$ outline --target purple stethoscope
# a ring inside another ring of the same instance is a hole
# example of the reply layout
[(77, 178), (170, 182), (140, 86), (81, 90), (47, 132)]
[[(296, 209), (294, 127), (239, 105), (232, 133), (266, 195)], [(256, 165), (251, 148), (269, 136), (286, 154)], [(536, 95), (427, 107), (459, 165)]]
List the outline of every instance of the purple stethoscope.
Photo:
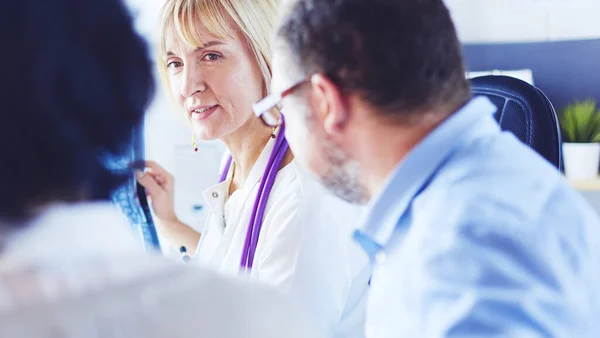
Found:
[[(287, 140), (285, 138), (285, 125), (282, 114), (282, 122), (279, 133), (275, 141), (275, 145), (271, 153), (261, 180), (250, 218), (240, 263), (240, 267), (247, 270), (251, 270), (253, 265), (254, 258), (264, 215), (268, 199), (271, 191), (278, 171), (284, 157), (289, 147)], [(227, 161), (220, 176), (220, 183), (225, 182), (232, 163), (232, 158), (230, 155)]]

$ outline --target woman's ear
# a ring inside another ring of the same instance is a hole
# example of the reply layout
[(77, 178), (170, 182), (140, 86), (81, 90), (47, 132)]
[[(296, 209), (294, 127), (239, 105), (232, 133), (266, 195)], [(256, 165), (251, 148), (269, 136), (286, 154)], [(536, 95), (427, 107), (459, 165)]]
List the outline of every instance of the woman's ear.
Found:
[(346, 101), (339, 88), (339, 87), (323, 74), (316, 74), (311, 77), (311, 82), (313, 90), (314, 105), (316, 112), (315, 112), (322, 124), (327, 134), (334, 136), (342, 131), (349, 117)]

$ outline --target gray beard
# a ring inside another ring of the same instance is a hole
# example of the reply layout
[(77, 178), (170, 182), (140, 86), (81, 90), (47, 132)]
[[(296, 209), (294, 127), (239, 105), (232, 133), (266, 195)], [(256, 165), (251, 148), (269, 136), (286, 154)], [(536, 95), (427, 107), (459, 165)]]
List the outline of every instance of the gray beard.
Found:
[[(328, 168), (324, 176), (317, 177), (320, 182), (329, 192), (347, 202), (354, 204), (366, 204), (370, 197), (365, 187), (359, 183), (358, 179), (359, 175), (359, 164), (355, 161), (351, 159), (337, 146), (322, 134), (321, 139), (322, 148), (320, 150), (325, 152)], [(293, 102), (297, 107), (298, 113), (303, 112), (309, 130), (315, 130), (315, 122), (310, 108), (305, 100), (298, 99), (297, 97), (292, 97)]]
[(359, 183), (358, 178), (360, 169), (358, 163), (344, 154), (343, 151), (333, 144), (328, 140), (324, 140), (323, 143), (329, 164), (329, 168), (324, 177), (319, 178), (323, 185), (334, 195), (352, 204), (366, 204), (369, 198), (366, 188)]

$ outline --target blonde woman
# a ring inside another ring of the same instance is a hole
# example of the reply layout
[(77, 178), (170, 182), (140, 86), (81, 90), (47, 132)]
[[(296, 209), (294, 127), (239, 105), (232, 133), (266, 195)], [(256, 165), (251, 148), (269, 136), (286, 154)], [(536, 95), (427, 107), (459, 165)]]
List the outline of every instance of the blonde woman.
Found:
[(363, 337), (364, 308), (370, 269), (366, 258), (351, 240), (351, 234), (361, 215), (359, 209), (330, 195), (296, 163), (284, 137), (285, 125), (275, 129), (270, 128), (252, 113), (252, 104), (265, 96), (270, 85), (270, 38), (273, 32), (278, 3), (274, 0), (167, 0), (162, 10), (160, 56), (159, 65), (164, 85), (190, 123), (195, 137), (201, 140), (221, 139), (229, 149), (221, 182), (203, 193), (211, 212), (200, 234), (179, 220), (174, 213), (173, 177), (156, 163), (148, 163), (148, 168), (138, 179), (148, 192), (156, 215), (160, 236), (176, 249), (184, 248), (194, 261), (211, 266), (224, 273), (235, 275), (243, 274), (277, 287), (302, 300), (314, 316), (330, 333), (340, 337)]

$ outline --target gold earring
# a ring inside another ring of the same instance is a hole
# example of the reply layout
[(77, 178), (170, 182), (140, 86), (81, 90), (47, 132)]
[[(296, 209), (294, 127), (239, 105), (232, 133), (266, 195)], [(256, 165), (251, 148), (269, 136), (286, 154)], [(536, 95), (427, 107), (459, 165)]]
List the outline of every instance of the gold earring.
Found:
[(192, 135), (192, 140), (191, 145), (193, 148), (196, 153), (198, 150), (197, 146), (196, 148), (195, 135)]
[(272, 129), (271, 138), (275, 139), (276, 137), (275, 130), (276, 132), (276, 127), (272, 127)]

